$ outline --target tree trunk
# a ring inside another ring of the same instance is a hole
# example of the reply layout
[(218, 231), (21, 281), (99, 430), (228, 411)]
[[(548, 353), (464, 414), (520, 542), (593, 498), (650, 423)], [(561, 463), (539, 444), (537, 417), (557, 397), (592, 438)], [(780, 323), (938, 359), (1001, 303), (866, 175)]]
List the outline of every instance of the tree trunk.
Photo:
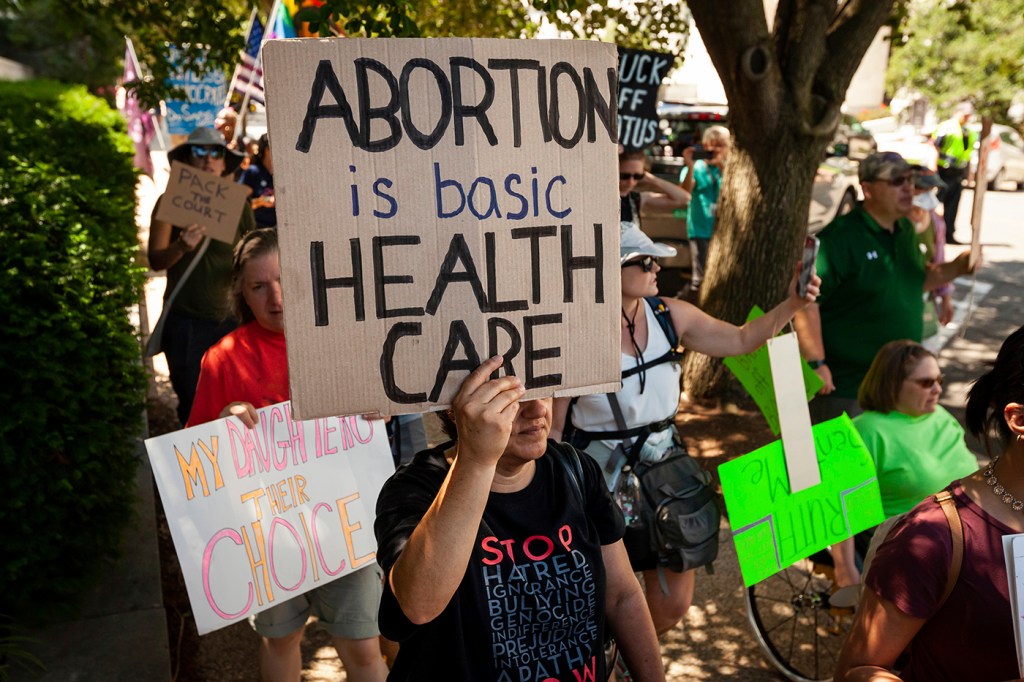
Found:
[[(714, 238), (712, 242), (700, 303), (708, 314), (735, 324), (742, 324), (755, 303), (766, 311), (784, 299), (806, 234), (811, 188), (815, 172), (825, 146), (824, 141), (788, 136), (750, 150), (734, 145), (725, 170)], [(690, 352), (684, 364), (684, 387), (690, 397), (699, 400), (706, 399), (720, 392), (726, 372), (720, 360), (703, 354)]]
[[(720, 77), (730, 104), (729, 118), (734, 140), (724, 173), (718, 213), (700, 305), (708, 314), (736, 324), (742, 323), (754, 303), (767, 310), (782, 300), (798, 259), (806, 229), (813, 180), (826, 145), (834, 133), (848, 85), (869, 44), (891, 11), (893, 0), (777, 0), (773, 25), (769, 31), (764, 0), (730, 0), (727, 12), (719, 0), (688, 0), (687, 4)], [(692, 399), (707, 399), (719, 393), (726, 379), (721, 361), (690, 352), (684, 365), (684, 387)]]

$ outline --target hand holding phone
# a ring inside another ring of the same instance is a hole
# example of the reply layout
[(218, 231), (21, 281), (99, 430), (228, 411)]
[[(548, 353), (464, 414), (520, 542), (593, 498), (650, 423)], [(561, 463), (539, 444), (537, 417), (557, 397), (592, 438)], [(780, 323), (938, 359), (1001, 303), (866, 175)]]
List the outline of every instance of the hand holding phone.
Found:
[(809, 282), (814, 273), (816, 259), (818, 252), (820, 243), (817, 237), (808, 235), (805, 239), (801, 263), (801, 267), (797, 284), (797, 295), (802, 298), (806, 296)]
[(693, 146), (692, 160), (706, 160), (711, 158), (712, 154), (703, 148), (702, 144), (697, 144)]

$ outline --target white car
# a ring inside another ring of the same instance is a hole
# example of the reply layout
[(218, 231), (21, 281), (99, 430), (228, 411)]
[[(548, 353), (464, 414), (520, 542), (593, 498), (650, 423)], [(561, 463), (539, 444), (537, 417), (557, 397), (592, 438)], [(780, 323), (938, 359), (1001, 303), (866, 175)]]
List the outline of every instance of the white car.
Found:
[[(993, 124), (985, 176), (988, 190), (997, 190), (1001, 184), (1008, 182), (1014, 182), (1018, 191), (1024, 190), (1024, 140), (1018, 132), (1011, 127), (999, 124)], [(973, 179), (977, 164), (977, 147), (972, 155), (970, 174)], [(974, 124), (972, 128), (979, 130), (980, 126)]]

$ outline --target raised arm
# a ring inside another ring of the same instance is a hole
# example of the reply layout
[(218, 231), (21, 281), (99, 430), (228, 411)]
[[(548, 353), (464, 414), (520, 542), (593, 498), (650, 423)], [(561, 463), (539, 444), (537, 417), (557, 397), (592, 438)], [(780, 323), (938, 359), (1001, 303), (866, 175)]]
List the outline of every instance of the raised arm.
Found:
[(693, 155), (694, 149), (692, 145), (683, 150), (682, 156), (685, 164), (686, 172), (680, 179), (680, 187), (684, 190), (692, 193), (695, 184), (694, 175), (694, 164)]
[(690, 194), (678, 185), (661, 179), (647, 171), (643, 179), (637, 187), (638, 190), (643, 192), (643, 208), (659, 211), (668, 211), (685, 207), (690, 200)]
[(796, 292), (797, 275), (793, 276), (789, 288), (790, 294), (787, 299), (769, 311), (763, 316), (739, 327), (712, 317), (688, 303), (675, 299), (664, 299), (670, 309), (676, 329), (686, 348), (715, 357), (726, 357), (745, 354), (756, 349), (777, 333), (792, 319), (793, 315), (813, 301), (819, 292), (820, 279), (816, 276), (811, 278), (806, 296), (800, 298)]
[(973, 270), (969, 264), (970, 250), (960, 253), (954, 260), (927, 268), (924, 286), (924, 291), (932, 291), (950, 282), (960, 276), (970, 274), (977, 269), (977, 264)]
[(452, 404), (459, 436), (453, 463), (437, 496), (412, 533), (406, 546), (392, 568), (388, 577), (392, 591), (406, 617), (415, 624), (427, 623), (437, 617), (448, 604), (463, 579), (494, 477), (498, 461), (503, 453), (525, 388), (517, 376), (488, 381), (487, 376), (501, 365), (502, 359), (497, 356), (486, 361), (467, 377)]

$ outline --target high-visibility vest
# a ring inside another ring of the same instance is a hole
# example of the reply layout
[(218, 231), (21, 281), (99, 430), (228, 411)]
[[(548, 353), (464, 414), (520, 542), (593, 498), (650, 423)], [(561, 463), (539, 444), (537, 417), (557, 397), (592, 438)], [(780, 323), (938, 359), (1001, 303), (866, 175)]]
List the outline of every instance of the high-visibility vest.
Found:
[(932, 137), (933, 142), (938, 143), (939, 158), (938, 165), (942, 168), (956, 168), (960, 169), (968, 167), (972, 151), (978, 138), (978, 133), (972, 129), (967, 129), (967, 145), (964, 144), (964, 131), (958, 120), (954, 118), (946, 121), (936, 130)]

